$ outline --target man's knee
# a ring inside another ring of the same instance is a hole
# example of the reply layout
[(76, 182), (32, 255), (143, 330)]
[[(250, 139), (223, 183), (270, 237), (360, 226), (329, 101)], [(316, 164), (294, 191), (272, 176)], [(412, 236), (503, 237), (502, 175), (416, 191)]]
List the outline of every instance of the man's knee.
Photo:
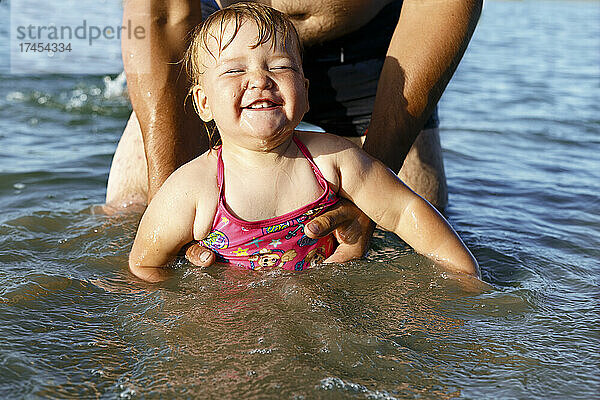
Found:
[[(448, 200), (447, 187), (439, 133), (439, 128), (430, 128), (420, 132), (410, 150), (398, 175), (409, 187), (427, 200), (440, 210), (443, 210), (447, 205)], [(348, 138), (356, 144), (360, 146), (364, 145), (366, 136)]]
[(418, 135), (409, 152), (400, 171), (399, 176), (408, 186), (431, 203), (437, 208), (442, 210), (446, 207), (448, 199), (446, 179), (445, 174), (439, 132), (438, 128), (423, 130), (419, 135)]
[(133, 112), (130, 118), (119, 142), (113, 158), (108, 180), (107, 188), (106, 203), (120, 207), (124, 207), (134, 203), (140, 204), (145, 204), (147, 200), (147, 167), (141, 131), (136, 115)]

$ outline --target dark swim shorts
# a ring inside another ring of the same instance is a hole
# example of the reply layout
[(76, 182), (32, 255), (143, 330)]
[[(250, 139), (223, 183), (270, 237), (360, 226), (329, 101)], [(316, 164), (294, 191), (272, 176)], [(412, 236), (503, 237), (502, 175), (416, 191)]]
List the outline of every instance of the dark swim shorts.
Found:
[[(392, 36), (399, 19), (402, 1), (395, 1), (387, 6), (368, 24), (356, 31), (335, 40), (305, 49), (303, 63), (305, 75), (310, 80), (309, 97), (310, 110), (305, 117), (306, 121), (321, 127), (326, 131), (344, 136), (361, 136), (365, 134), (370, 121), (379, 77)], [(436, 108), (425, 125), (425, 129), (440, 126)]]
[(201, 5), (202, 19), (203, 21), (210, 15), (216, 11), (219, 10), (219, 7), (215, 0), (201, 0)]
[[(361, 136), (365, 134), (370, 121), (379, 77), (391, 39), (399, 18), (403, 0), (397, 0), (383, 8), (375, 18), (362, 28), (335, 40), (305, 49), (303, 63), (305, 75), (310, 80), (309, 97), (310, 110), (305, 117), (305, 121), (316, 125), (328, 132), (343, 136)], [(203, 19), (220, 8), (214, 0), (201, 0)], [(425, 125), (425, 129), (440, 126), (436, 108)]]

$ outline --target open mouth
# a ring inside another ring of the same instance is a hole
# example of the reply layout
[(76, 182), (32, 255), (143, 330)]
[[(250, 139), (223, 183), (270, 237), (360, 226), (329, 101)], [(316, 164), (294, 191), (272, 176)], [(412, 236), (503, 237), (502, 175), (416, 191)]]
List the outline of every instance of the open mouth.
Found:
[(245, 108), (243, 109), (256, 110), (266, 110), (273, 109), (282, 105), (280, 104), (268, 99), (260, 99), (254, 101), (248, 105), (242, 108)]

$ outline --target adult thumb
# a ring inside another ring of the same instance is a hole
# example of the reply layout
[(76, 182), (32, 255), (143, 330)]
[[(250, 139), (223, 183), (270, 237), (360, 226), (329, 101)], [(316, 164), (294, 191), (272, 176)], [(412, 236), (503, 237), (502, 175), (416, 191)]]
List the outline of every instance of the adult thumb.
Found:
[(309, 237), (313, 239), (326, 236), (331, 233), (336, 229), (345, 227), (352, 223), (358, 216), (356, 212), (357, 208), (351, 203), (345, 199), (341, 199), (335, 206), (316, 217), (307, 224), (304, 229), (304, 233)]
[(202, 246), (198, 243), (193, 243), (186, 249), (185, 256), (193, 265), (200, 267), (208, 267), (215, 262), (215, 253), (212, 251)]

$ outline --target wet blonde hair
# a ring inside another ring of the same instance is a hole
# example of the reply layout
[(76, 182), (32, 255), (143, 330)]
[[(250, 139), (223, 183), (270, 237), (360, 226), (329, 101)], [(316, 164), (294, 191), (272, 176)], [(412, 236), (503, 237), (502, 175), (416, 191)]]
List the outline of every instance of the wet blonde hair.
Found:
[[(202, 24), (196, 27), (191, 35), (190, 45), (184, 56), (184, 63), (190, 82), (190, 94), (196, 85), (200, 84), (205, 68), (202, 55), (207, 53), (215, 59), (235, 38), (244, 22), (253, 22), (258, 27), (258, 36), (256, 42), (251, 46), (254, 48), (270, 42), (271, 46), (275, 47), (279, 34), (283, 40), (283, 44), (286, 49), (290, 40), (294, 43), (295, 48), (302, 59), (302, 48), (298, 32), (289, 18), (283, 13), (263, 4), (251, 2), (239, 2), (211, 14)], [(211, 129), (207, 128), (210, 146), (214, 148), (220, 143), (214, 122)], [(218, 45), (219, 52), (216, 56), (209, 48), (210, 39), (215, 39)], [(226, 29), (232, 22), (234, 29), (230, 38), (224, 43)], [(194, 108), (198, 111), (194, 101)]]

